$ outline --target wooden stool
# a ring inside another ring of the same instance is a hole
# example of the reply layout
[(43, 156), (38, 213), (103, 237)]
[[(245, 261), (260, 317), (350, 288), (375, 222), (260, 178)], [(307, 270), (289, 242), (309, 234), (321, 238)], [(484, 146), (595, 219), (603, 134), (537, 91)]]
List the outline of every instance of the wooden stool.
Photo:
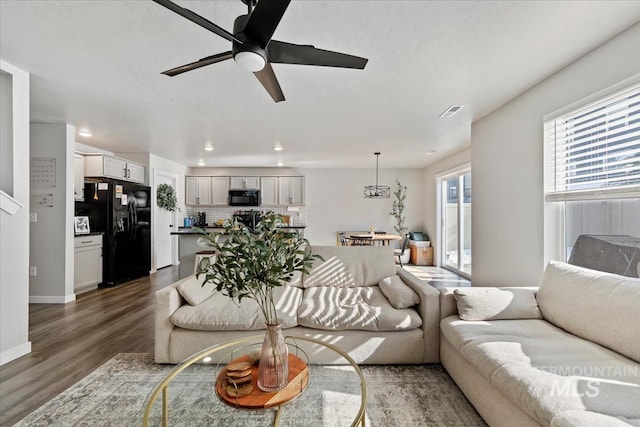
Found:
[[(194, 270), (194, 274), (198, 273), (199, 270), (206, 269), (210, 265), (210, 261), (213, 256), (215, 256), (215, 251), (200, 251), (195, 254)], [(206, 259), (206, 263), (202, 261)]]

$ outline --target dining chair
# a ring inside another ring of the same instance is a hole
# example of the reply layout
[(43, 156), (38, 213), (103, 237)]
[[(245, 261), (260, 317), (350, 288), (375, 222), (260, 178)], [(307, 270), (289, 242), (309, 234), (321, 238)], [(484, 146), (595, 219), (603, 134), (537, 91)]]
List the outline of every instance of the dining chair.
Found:
[(340, 244), (343, 246), (348, 246), (349, 244), (344, 232), (338, 232), (339, 236)]
[(409, 234), (407, 232), (404, 237), (401, 244), (400, 248), (394, 250), (394, 256), (397, 256), (401, 268), (403, 268), (402, 259), (407, 249), (410, 238)]
[(353, 236), (353, 235), (349, 237), (352, 246), (370, 246), (374, 244), (373, 240), (371, 236)]

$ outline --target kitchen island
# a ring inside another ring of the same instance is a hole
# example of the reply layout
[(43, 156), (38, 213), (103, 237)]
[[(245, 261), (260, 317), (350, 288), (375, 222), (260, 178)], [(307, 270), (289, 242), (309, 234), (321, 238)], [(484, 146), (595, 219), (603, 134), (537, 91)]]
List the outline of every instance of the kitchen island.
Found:
[[(212, 250), (208, 247), (198, 245), (198, 238), (204, 236), (193, 227), (179, 227), (178, 231), (171, 232), (171, 235), (175, 235), (179, 236), (179, 276), (181, 279), (193, 274), (195, 261), (196, 257), (196, 253), (205, 250)], [(288, 226), (281, 227), (285, 231), (295, 233), (304, 238), (304, 233), (305, 225), (298, 225)], [(202, 229), (208, 233), (224, 233), (223, 227), (203, 227)]]

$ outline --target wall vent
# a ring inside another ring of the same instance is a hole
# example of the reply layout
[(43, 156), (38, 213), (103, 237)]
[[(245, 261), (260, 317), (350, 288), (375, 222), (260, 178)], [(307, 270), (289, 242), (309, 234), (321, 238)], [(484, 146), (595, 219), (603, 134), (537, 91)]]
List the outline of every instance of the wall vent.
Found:
[(451, 117), (461, 109), (464, 107), (461, 105), (451, 105), (438, 117), (443, 118), (449, 118)]

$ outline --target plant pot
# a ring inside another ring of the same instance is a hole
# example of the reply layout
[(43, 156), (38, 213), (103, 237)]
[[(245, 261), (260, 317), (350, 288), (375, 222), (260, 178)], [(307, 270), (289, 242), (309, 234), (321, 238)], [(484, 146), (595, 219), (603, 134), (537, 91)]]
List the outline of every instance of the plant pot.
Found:
[(289, 373), (288, 358), (288, 348), (284, 340), (282, 329), (280, 324), (268, 325), (261, 351), (259, 366), (259, 377), (257, 383), (258, 387), (263, 391), (268, 392), (274, 392), (282, 389), (287, 385)]

